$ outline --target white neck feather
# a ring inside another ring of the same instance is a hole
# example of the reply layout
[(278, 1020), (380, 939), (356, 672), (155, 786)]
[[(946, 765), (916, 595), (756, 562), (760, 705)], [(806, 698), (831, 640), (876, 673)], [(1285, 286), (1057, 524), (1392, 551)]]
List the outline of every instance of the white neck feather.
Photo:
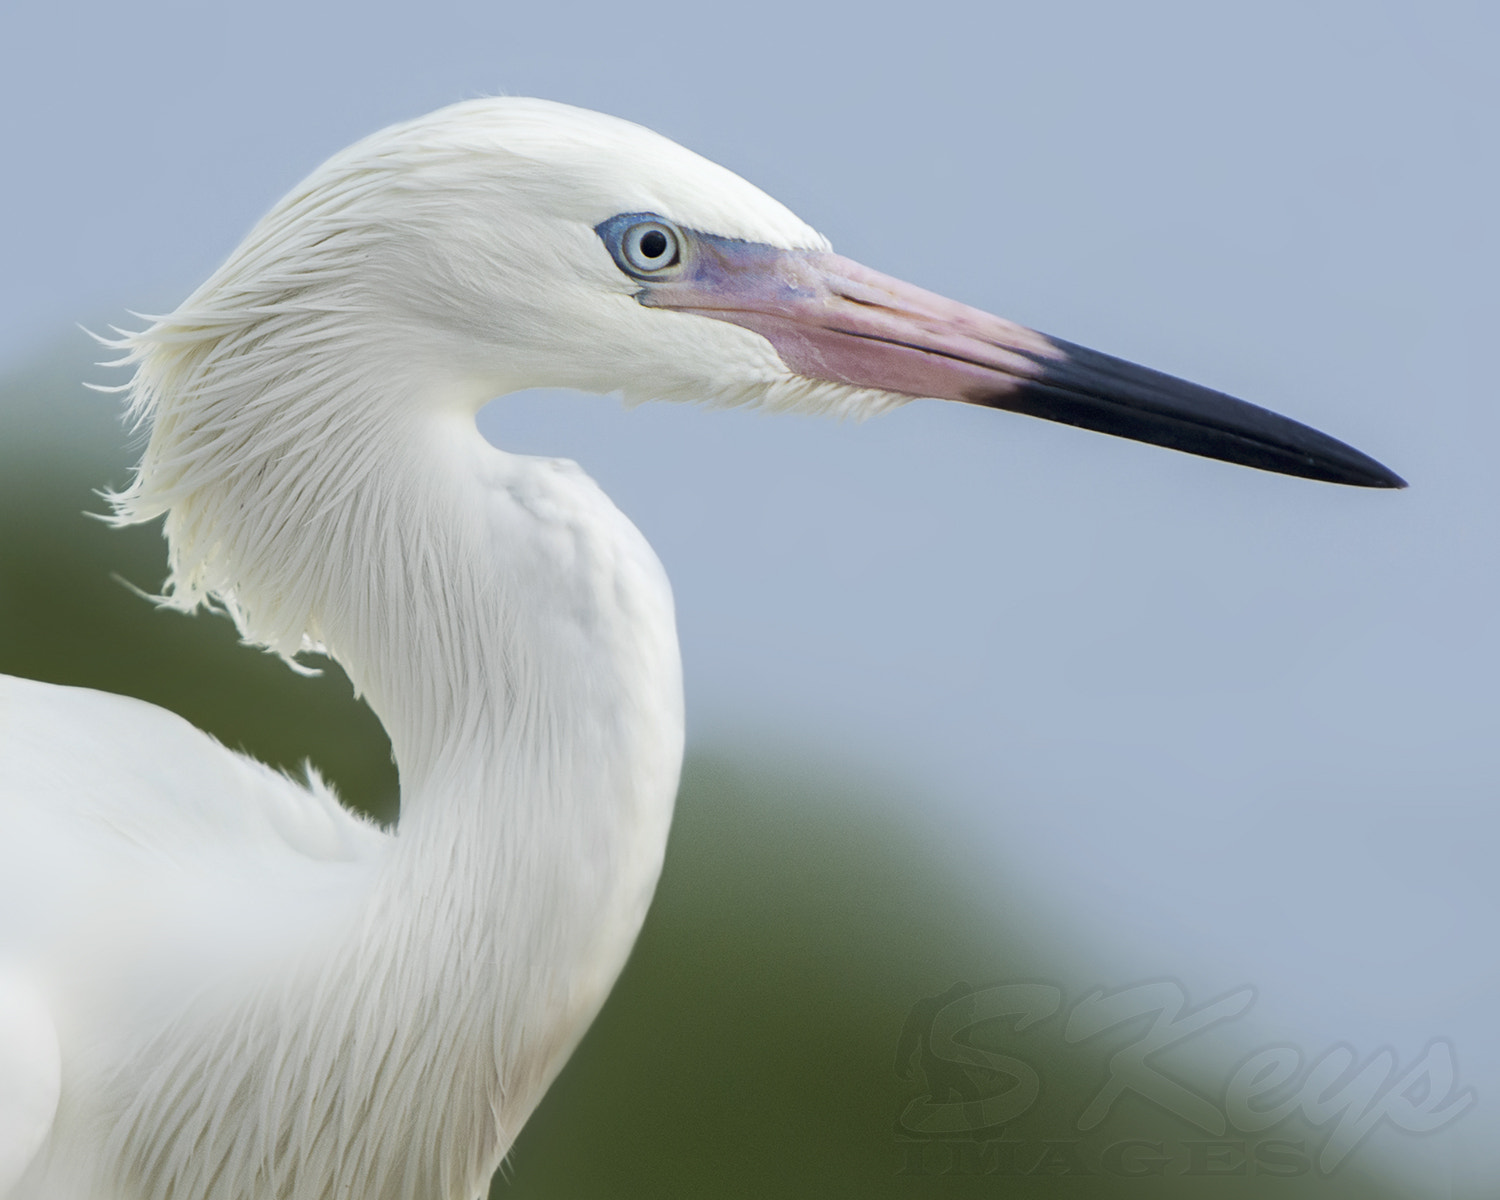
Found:
[[(486, 445), (472, 424), (483, 386), (410, 367), (419, 359), (372, 347), (355, 377), (332, 370), (349, 359), (347, 340), (323, 363), (315, 318), (290, 325), (298, 345), (254, 327), (206, 330), (180, 314), (131, 341), (137, 405), (150, 419), (153, 436), (134, 486), (116, 501), (123, 521), (165, 514), (171, 554), (170, 602), (186, 608), (219, 598), (248, 637), (286, 653), (319, 644), (342, 663), (390, 732), (400, 771), (402, 815), (388, 856), (356, 915), (306, 978), (268, 983), (231, 1022), (207, 1020), (199, 1038), (178, 1027), (162, 1050), (152, 1105), (121, 1124), (119, 1161), (150, 1196), (463, 1197), (481, 1187), (603, 1001), (640, 929), (660, 868), (683, 749), (681, 679), (668, 582), (644, 539), (573, 464), (507, 455)], [(265, 1153), (249, 1153), (228, 1135), (230, 1110), (261, 1113)], [(277, 1143), (297, 1149), (295, 1162), (278, 1160)]]

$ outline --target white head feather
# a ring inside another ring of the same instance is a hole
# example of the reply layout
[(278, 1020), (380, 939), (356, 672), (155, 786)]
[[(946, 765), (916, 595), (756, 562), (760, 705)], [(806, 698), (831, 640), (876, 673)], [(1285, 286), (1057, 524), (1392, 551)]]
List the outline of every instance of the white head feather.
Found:
[(739, 326), (641, 306), (594, 230), (620, 211), (653, 211), (693, 229), (788, 249), (827, 250), (828, 242), (779, 203), (735, 174), (644, 128), (609, 116), (541, 100), (500, 98), (465, 102), (379, 132), (332, 157), (272, 210), (219, 270), (170, 315), (116, 343), (136, 370), (129, 387), (131, 415), (151, 436), (132, 484), (111, 500), (121, 524), (165, 516), (170, 550), (169, 603), (187, 610), (216, 598), (230, 610), (245, 637), (287, 656), (328, 642), (326, 571), (350, 536), (346, 503), (379, 464), (381, 447), (398, 447), (420, 415), (435, 408), (471, 415), (494, 395), (547, 385), (623, 393), (631, 403), (655, 398), (855, 414), (900, 404), (896, 395), (808, 379), (789, 370), (766, 339)]

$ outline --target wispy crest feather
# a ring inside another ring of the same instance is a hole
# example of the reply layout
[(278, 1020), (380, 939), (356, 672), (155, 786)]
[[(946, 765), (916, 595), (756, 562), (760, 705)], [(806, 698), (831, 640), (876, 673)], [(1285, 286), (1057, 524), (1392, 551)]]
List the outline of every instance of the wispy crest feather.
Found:
[(358, 336), (371, 308), (356, 276), (362, 241), (379, 233), (360, 219), (361, 202), (384, 184), (379, 173), (366, 167), (323, 180), (319, 188), (292, 196), (267, 217), (235, 255), (174, 313), (111, 343), (135, 371), (128, 387), (128, 419), (149, 432), (149, 443), (127, 489), (109, 496), (118, 524), (140, 523), (164, 515), (170, 566), (163, 599), (183, 611), (217, 600), (229, 611), (245, 638), (287, 657), (320, 642), (315, 616), (329, 552), (337, 549), (344, 502), (359, 487), (372, 464), (371, 456), (348, 451), (365, 445), (391, 413), (358, 400), (388, 393), (390, 364), (360, 357)]

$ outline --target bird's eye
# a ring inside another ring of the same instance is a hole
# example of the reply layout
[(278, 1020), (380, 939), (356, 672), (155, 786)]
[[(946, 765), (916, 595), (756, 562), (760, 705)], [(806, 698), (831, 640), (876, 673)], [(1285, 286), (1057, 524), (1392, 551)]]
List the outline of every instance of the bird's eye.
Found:
[(626, 230), (621, 241), (621, 253), (629, 270), (643, 274), (653, 274), (679, 264), (681, 257), (681, 235), (675, 227), (661, 220), (650, 220), (637, 223)]

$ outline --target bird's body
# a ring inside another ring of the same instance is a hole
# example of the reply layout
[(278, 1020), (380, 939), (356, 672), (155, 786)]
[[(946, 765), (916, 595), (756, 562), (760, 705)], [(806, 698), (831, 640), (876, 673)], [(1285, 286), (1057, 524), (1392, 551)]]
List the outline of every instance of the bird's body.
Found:
[(172, 604), (222, 603), (248, 639), (287, 655), (318, 647), (339, 660), (387, 727), (401, 774), (401, 821), (387, 832), (351, 815), (321, 785), (296, 783), (226, 750), (176, 717), (132, 700), (18, 680), (0, 680), (0, 1200), (473, 1200), (604, 1000), (644, 920), (662, 860), (684, 743), (681, 677), (668, 581), (645, 540), (573, 463), (509, 455), (484, 443), (472, 419), (489, 397), (540, 384), (663, 398), (863, 414), (928, 394), (1016, 409), (1291, 473), (1389, 487), (1395, 477), (1348, 447), (1237, 401), (1081, 351), (856, 267), (780, 205), (726, 171), (634, 125), (536, 100), (474, 101), (380, 133), (332, 159), (277, 207), (218, 272), (173, 314), (119, 343), (134, 367), (132, 409), (152, 434), (133, 486), (115, 500), (122, 521), (166, 516)]

